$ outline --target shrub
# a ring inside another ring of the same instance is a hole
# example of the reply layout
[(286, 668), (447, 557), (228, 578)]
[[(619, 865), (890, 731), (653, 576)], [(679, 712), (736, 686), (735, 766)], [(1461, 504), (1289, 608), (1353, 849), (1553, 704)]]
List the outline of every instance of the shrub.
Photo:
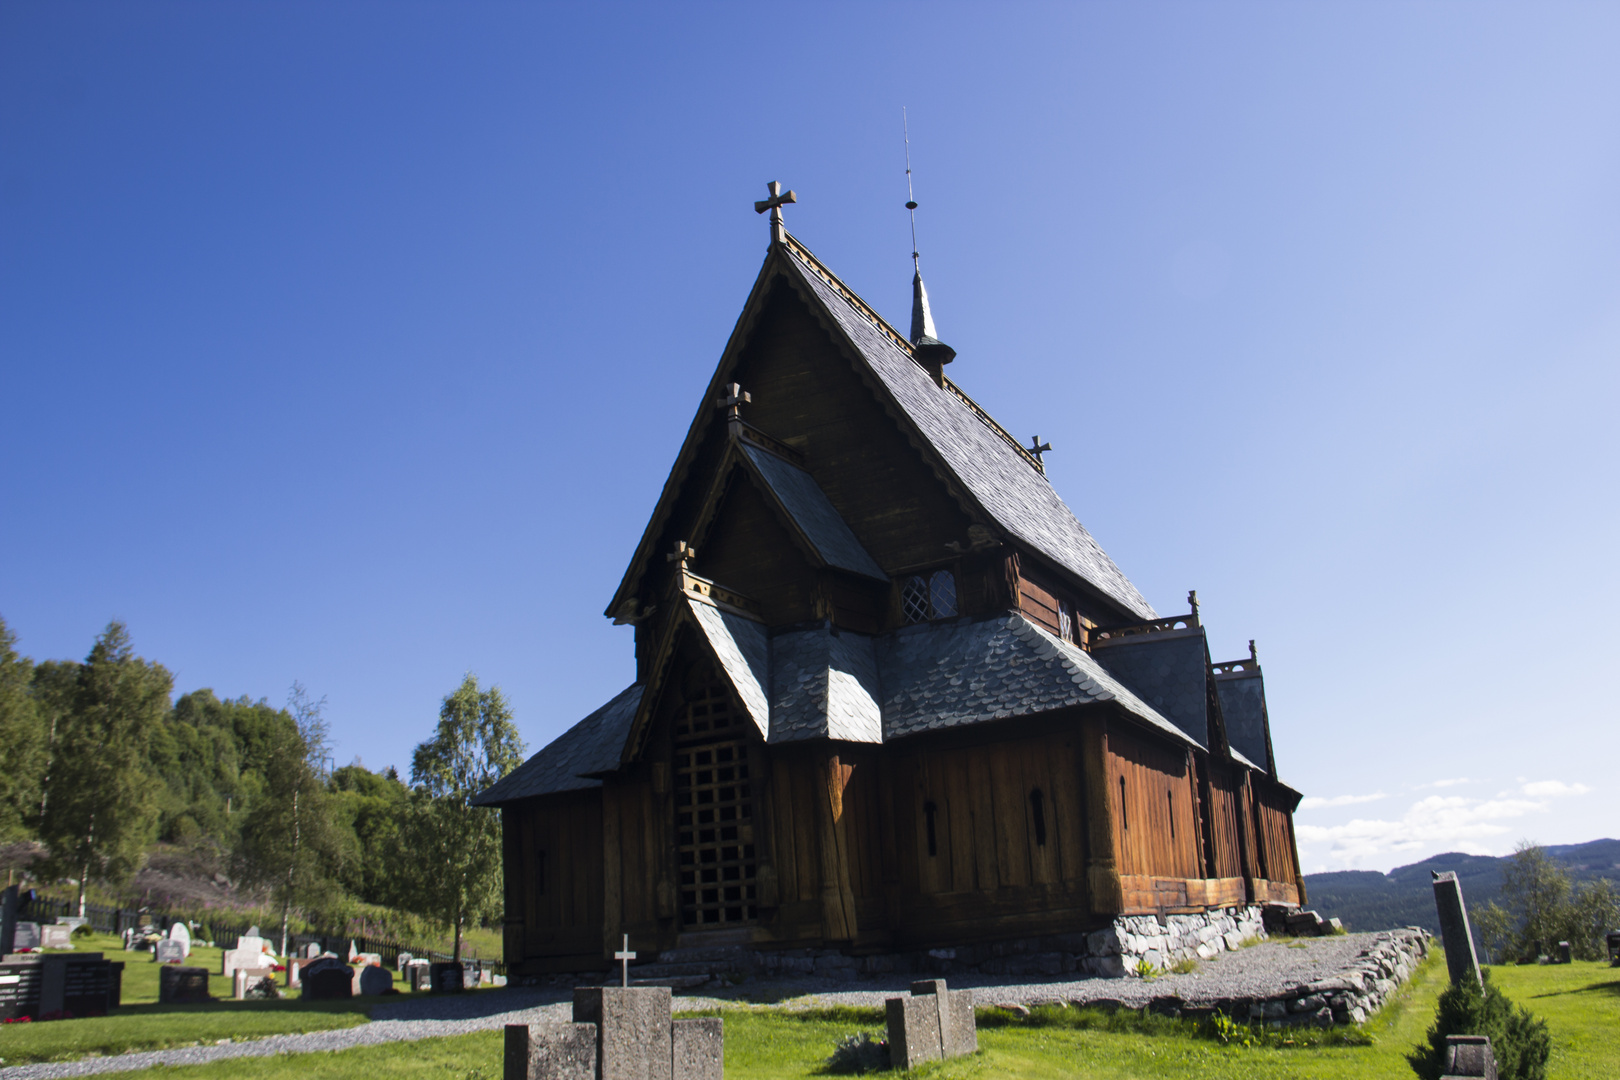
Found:
[(95, 931), (87, 924), (80, 924), (71, 931), (70, 937), (81, 938), (87, 938), (93, 935)]
[(888, 1068), (890, 1063), (889, 1049), (886, 1041), (873, 1039), (869, 1032), (862, 1032), (844, 1037), (836, 1045), (833, 1053), (826, 1061), (824, 1071), (828, 1073), (845, 1074), (862, 1074)]
[(1450, 1035), (1484, 1035), (1490, 1038), (1499, 1080), (1545, 1080), (1547, 1063), (1550, 1055), (1550, 1036), (1545, 1021), (1535, 1019), (1529, 1011), (1521, 1007), (1516, 1009), (1503, 993), (1491, 984), (1486, 969), (1484, 990), (1471, 978), (1444, 991), (1439, 998), (1435, 1024), (1427, 1032), (1428, 1046), (1418, 1046), (1408, 1057), (1408, 1061), (1422, 1080), (1438, 1080), (1444, 1071), (1446, 1037)]

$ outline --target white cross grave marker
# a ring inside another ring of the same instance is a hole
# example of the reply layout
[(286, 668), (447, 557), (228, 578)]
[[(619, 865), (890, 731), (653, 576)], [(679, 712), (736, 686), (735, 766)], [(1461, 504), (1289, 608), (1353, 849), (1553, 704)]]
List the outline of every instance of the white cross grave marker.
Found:
[(622, 969), (622, 985), (628, 988), (628, 964), (629, 960), (637, 958), (637, 953), (629, 950), (627, 933), (623, 937), (623, 949), (614, 954), (614, 958), (621, 961)]

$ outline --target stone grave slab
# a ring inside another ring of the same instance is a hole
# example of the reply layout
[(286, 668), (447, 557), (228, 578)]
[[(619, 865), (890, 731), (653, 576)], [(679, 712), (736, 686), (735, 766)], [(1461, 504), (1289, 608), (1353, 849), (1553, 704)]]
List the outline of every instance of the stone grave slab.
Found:
[(465, 971), (463, 965), (450, 962), (433, 962), (429, 966), (430, 971), (429, 980), (430, 993), (461, 993), (465, 988)]
[(1460, 884), (1454, 872), (1440, 872), (1433, 875), (1433, 887), (1451, 983), (1456, 986), (1468, 977), (1483, 985)]
[(411, 953), (402, 951), (398, 954), (396, 960), (397, 968), (401, 973), (408, 967), (415, 958)]
[(925, 1062), (940, 1060), (942, 1056), (942, 1040), (940, 1028), (940, 1011), (936, 995), (888, 998), (886, 1002), (886, 1014), (891, 1066), (897, 1069), (910, 1069)]
[(597, 1030), (594, 1024), (558, 1022), (557, 1023), (511, 1024), (506, 1026), (503, 1080), (597, 1080)]
[(672, 995), (669, 987), (598, 987), (575, 987), (572, 1017), (576, 1023), (596, 1024), (598, 1038), (599, 1080), (672, 1080)]
[(168, 940), (179, 943), (184, 957), (189, 957), (192, 943), (189, 929), (184, 922), (176, 922), (170, 928), (168, 935)]
[(354, 978), (355, 994), (362, 996), (369, 996), (382, 994), (393, 988), (393, 979), (391, 974), (379, 964), (367, 964), (358, 968)]
[(39, 1013), (43, 967), (40, 958), (30, 957), (0, 962), (0, 1019), (12, 1019), (23, 1016), (36, 1017)]
[(61, 924), (45, 924), (40, 927), (40, 948), (47, 949), (69, 949), (73, 948), (71, 940), (71, 927)]
[(233, 1000), (243, 1000), (262, 997), (273, 998), (278, 996), (275, 985), (275, 973), (273, 968), (237, 968), (233, 973)]
[(186, 958), (184, 946), (179, 942), (167, 938), (156, 943), (154, 950), (154, 961), (158, 963), (182, 963)]
[(1484, 1078), (1496, 1080), (1497, 1070), (1492, 1047), (1488, 1036), (1476, 1035), (1453, 1035), (1446, 1038), (1444, 1071), (1441, 1080), (1461, 1080), (1465, 1078)]
[(13, 945), (14, 950), (37, 949), (41, 947), (41, 937), (40, 926), (37, 922), (25, 921), (20, 921), (15, 924)]
[(679, 1019), (672, 1020), (672, 1064), (673, 1080), (723, 1080), (724, 1058), (723, 1019), (716, 1017)]
[(164, 1004), (201, 1003), (211, 1000), (208, 991), (209, 972), (206, 968), (191, 966), (165, 966), (159, 973), (159, 1001)]
[(302, 997), (312, 1000), (340, 1000), (352, 997), (354, 976), (348, 965), (335, 957), (321, 957), (306, 964), (300, 972), (299, 981)]

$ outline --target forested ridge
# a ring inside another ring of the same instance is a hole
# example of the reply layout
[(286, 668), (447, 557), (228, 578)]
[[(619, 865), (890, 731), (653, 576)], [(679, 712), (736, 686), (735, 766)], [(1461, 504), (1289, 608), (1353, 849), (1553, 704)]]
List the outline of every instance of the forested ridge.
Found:
[(220, 906), (249, 907), (276, 914), (281, 922), (341, 926), (361, 915), (382, 921), (404, 911), (454, 933), (499, 918), (499, 824), (494, 812), (467, 806), (468, 797), (520, 763), (523, 749), (498, 688), (481, 689), (472, 674), (440, 703), (437, 728), (424, 708), (424, 742), (415, 749), (409, 784), (391, 767), (376, 773), (359, 764), (331, 767), (324, 704), (295, 682), (283, 706), (197, 689), (173, 698), (173, 677), (162, 664), (138, 656), (125, 626), (110, 622), (83, 660), (33, 660), (18, 652), (16, 633), (0, 618), (0, 746), (7, 747), (0, 779), (0, 867), (9, 879), (76, 896), (183, 911)]

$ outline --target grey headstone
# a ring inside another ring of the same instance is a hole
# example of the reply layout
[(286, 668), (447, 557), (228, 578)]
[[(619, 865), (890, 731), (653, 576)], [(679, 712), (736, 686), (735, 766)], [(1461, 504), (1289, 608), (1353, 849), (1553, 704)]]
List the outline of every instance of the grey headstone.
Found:
[(414, 958), (413, 954), (402, 951), (397, 956), (396, 961), (398, 970), (403, 972)]
[(319, 957), (323, 952), (319, 943), (312, 942), (306, 945), (304, 952), (305, 957), (312, 959)]
[(942, 1053), (947, 1058), (976, 1053), (978, 1049), (974, 995), (973, 990), (950, 990), (943, 1003), (948, 1002), (944, 1013), (948, 1016), (948, 1022), (942, 1032)]
[(379, 965), (366, 965), (360, 969), (357, 978), (357, 982), (359, 993), (364, 996), (379, 995), (393, 988), (393, 980), (391, 974), (385, 969)]
[(1453, 1080), (1457, 1078), (1484, 1078), (1488, 1080), (1497, 1080), (1497, 1070), (1490, 1041), (1487, 1036), (1475, 1035), (1453, 1035), (1446, 1038), (1444, 1071), (1440, 1080)]
[(672, 1080), (671, 991), (668, 987), (575, 987), (572, 1019), (577, 1023), (597, 1024), (600, 1071), (598, 1080)]
[(557, 1022), (527, 1025), (511, 1024), (506, 1026), (503, 1080), (595, 1080), (597, 1073), (597, 1031), (593, 1024)]
[(168, 940), (179, 943), (182, 947), (184, 956), (188, 956), (191, 949), (191, 937), (189, 929), (184, 922), (176, 922), (170, 928), (168, 935)]
[(164, 939), (156, 943), (154, 957), (157, 963), (182, 963), (186, 958), (185, 948), (181, 942), (169, 939)]
[(47, 924), (40, 927), (40, 947), (48, 949), (71, 949), (71, 927), (61, 924)]
[(430, 990), (431, 980), (431, 965), (425, 961), (416, 961), (406, 967), (405, 971), (406, 981), (412, 992), (423, 992)]
[(940, 1027), (940, 1010), (936, 994), (889, 998), (886, 1002), (887, 1032), (892, 1068), (909, 1069), (928, 1061), (940, 1060), (942, 1056), (942, 1041)]
[(14, 951), (19, 951), (23, 949), (37, 949), (41, 947), (40, 927), (38, 923), (27, 921), (20, 921), (15, 924), (14, 937)]
[(724, 1080), (723, 1019), (716, 1017), (701, 1018), (677, 1019), (672, 1022), (672, 1066), (673, 1080)]
[(197, 1003), (210, 1001), (208, 991), (209, 971), (203, 967), (164, 966), (159, 973), (159, 1002), (164, 1004), (179, 1003)]
[(1433, 887), (1451, 983), (1455, 986), (1470, 977), (1483, 986), (1460, 884), (1454, 871), (1434, 874)]

